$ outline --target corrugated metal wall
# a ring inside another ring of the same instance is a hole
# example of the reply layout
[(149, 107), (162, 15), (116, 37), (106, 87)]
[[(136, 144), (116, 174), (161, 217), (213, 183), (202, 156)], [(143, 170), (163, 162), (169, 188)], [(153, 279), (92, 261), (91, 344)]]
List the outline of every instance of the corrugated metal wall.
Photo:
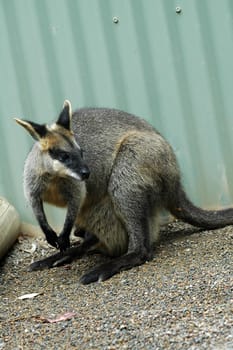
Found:
[[(233, 168), (232, 164), (233, 144), (233, 68), (233, 2), (229, 0), (116, 0), (1, 0), (0, 5), (0, 75), (1, 79), (0, 90), (0, 157), (1, 161), (0, 184), (0, 193), (13, 203), (21, 214), (23, 219), (31, 221), (31, 212), (26, 206), (22, 188), (22, 175), (23, 163), (32, 141), (28, 135), (13, 122), (12, 117), (25, 118), (40, 122), (48, 122), (54, 119), (59, 111), (65, 98), (69, 98), (75, 108), (86, 106), (106, 106), (119, 108), (143, 116), (160, 130), (174, 147), (182, 169), (184, 184), (192, 200), (197, 204), (207, 207), (218, 207), (233, 204)], [(177, 5), (181, 8), (181, 13), (176, 12)]]

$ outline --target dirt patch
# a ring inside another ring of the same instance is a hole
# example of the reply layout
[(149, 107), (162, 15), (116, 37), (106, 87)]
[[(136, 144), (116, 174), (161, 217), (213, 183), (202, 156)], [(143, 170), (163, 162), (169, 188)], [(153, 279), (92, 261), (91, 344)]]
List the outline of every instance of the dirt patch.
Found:
[[(28, 272), (27, 267), (34, 260), (50, 254), (55, 251), (41, 240), (25, 239), (18, 241), (1, 265), (0, 280), (0, 349), (36, 349), (152, 349), (233, 349), (233, 280), (232, 275), (233, 259), (233, 226), (213, 231), (202, 231), (180, 223), (174, 223), (162, 228), (163, 238), (155, 250), (155, 255), (153, 260), (139, 267), (123, 272), (104, 282), (84, 286), (79, 283), (79, 278), (89, 268), (98, 263), (103, 262), (106, 258), (95, 256), (84, 257), (67, 266), (36, 272)], [(31, 298), (17, 298), (31, 293), (39, 293)]]

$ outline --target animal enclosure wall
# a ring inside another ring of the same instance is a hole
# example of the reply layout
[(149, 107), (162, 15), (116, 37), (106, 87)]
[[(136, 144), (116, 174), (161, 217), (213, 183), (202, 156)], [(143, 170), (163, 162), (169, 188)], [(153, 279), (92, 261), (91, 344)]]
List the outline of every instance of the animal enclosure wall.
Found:
[[(119, 108), (144, 117), (158, 129), (173, 146), (182, 169), (184, 185), (191, 199), (197, 204), (208, 208), (223, 207), (233, 204), (233, 167), (232, 163), (233, 141), (233, 1), (227, 0), (116, 0), (1, 0), (0, 5), (0, 33), (1, 37), (0, 72), (1, 79), (0, 90), (0, 157), (1, 161), (0, 184), (0, 195), (5, 197), (16, 207), (24, 221), (32, 221), (32, 214), (23, 197), (22, 176), (24, 159), (32, 144), (31, 137), (14, 123), (13, 116), (48, 123), (56, 118), (65, 98), (70, 99), (74, 108), (89, 106), (102, 106)], [(56, 223), (60, 220), (60, 214), (49, 209), (50, 220)]]

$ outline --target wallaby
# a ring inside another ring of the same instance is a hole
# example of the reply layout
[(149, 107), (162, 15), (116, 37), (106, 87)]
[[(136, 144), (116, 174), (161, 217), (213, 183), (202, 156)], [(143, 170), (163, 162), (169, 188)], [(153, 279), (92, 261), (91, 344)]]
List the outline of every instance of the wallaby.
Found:
[[(60, 249), (58, 253), (47, 258), (33, 263), (29, 269), (34, 270), (61, 265), (92, 251), (100, 252), (114, 258), (108, 262), (94, 268), (85, 274), (80, 281), (85, 284), (106, 280), (118, 272), (143, 263), (152, 257), (152, 247), (159, 237), (159, 212), (163, 209), (170, 211), (174, 216), (193, 225), (209, 229), (219, 228), (233, 223), (233, 209), (209, 211), (196, 207), (187, 197), (181, 185), (180, 172), (173, 150), (164, 138), (146, 121), (128, 113), (116, 109), (92, 108), (79, 109), (72, 114), (70, 102), (66, 100), (56, 123), (49, 126), (19, 119), (15, 120), (28, 131), (36, 141), (26, 160), (24, 170), (24, 190), (41, 228), (45, 234), (47, 241), (53, 246)], [(48, 224), (43, 207), (43, 201), (62, 207), (68, 207), (63, 229), (59, 237)], [(71, 248), (69, 238), (73, 227), (77, 236), (83, 236), (83, 242)]]

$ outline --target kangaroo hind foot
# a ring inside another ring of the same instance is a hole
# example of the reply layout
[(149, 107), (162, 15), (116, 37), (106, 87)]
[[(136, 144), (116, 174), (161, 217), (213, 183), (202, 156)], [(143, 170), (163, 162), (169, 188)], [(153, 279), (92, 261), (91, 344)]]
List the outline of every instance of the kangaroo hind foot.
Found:
[(90, 270), (85, 274), (81, 277), (80, 282), (83, 284), (89, 284), (95, 282), (99, 282), (104, 281), (108, 279), (121, 271), (129, 269), (135, 266), (142, 265), (145, 261), (151, 259), (150, 254), (146, 255), (141, 255), (135, 252), (131, 252), (133, 253), (128, 253), (117, 258), (115, 258), (109, 262), (100, 265)]

